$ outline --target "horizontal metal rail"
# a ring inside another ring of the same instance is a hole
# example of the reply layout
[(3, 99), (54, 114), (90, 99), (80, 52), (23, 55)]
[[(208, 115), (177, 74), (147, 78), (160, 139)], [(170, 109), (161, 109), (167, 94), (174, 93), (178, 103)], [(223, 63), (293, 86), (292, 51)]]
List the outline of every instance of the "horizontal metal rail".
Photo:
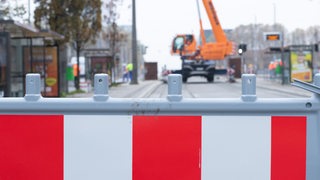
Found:
[[(104, 74), (99, 74), (95, 75), (94, 86), (94, 95), (90, 98), (45, 98), (41, 96), (40, 89), (40, 74), (28, 74), (26, 80), (26, 93), (25, 97), (19, 98), (0, 98), (0, 113), (23, 113), (58, 114), (62, 112), (67, 113), (88, 113), (111, 114), (178, 114), (194, 114), (235, 113), (242, 114), (255, 113), (259, 112), (268, 114), (268, 112), (288, 113), (303, 112), (317, 112), (320, 108), (318, 96), (307, 98), (258, 98), (256, 95), (256, 79), (255, 75), (243, 75), (242, 80), (242, 95), (238, 98), (196, 98), (198, 99), (184, 98), (182, 95), (182, 80), (180, 75), (170, 75), (168, 81), (168, 93), (167, 98), (155, 98), (151, 99), (137, 98), (113, 98), (108, 95), (108, 75)], [(316, 75), (315, 80), (315, 84), (319, 83), (320, 75)]]

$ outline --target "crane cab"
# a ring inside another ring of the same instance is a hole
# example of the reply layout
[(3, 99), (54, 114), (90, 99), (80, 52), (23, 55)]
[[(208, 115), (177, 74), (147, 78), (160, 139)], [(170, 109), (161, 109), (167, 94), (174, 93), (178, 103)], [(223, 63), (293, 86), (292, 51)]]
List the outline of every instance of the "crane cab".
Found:
[(172, 55), (189, 56), (193, 55), (196, 51), (196, 43), (197, 45), (194, 35), (190, 34), (185, 34), (183, 35), (177, 35), (173, 40), (171, 49), (171, 53)]

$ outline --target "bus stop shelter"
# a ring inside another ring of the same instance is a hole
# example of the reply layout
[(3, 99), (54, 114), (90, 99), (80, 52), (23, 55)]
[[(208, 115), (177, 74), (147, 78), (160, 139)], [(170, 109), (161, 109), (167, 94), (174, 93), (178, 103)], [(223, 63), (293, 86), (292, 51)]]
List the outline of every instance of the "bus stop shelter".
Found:
[(43, 96), (52, 96), (54, 97), (59, 96), (59, 57), (58, 46), (54, 43), (50, 43), (64, 38), (64, 36), (50, 30), (40, 30), (30, 25), (24, 24), (11, 20), (0, 20), (0, 95), (7, 97), (16, 97), (23, 96), (25, 91), (24, 86), (25, 78), (25, 74), (30, 73), (37, 73), (41, 74), (41, 91)]

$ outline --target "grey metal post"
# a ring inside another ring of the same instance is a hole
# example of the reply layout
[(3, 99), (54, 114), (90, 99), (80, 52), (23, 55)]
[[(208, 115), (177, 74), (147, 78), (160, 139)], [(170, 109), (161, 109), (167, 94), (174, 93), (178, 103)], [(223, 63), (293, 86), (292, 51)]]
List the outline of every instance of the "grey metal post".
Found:
[(242, 95), (241, 97), (243, 101), (255, 101), (257, 99), (256, 92), (256, 76), (253, 74), (246, 74), (242, 75)]
[(136, 13), (135, 4), (135, 0), (132, 0), (132, 61), (133, 67), (131, 84), (138, 84), (138, 68), (137, 51), (137, 45), (136, 28)]
[(108, 91), (109, 79), (107, 74), (96, 74), (94, 77), (94, 100), (99, 101), (105, 101), (109, 98)]
[(182, 99), (182, 76), (179, 74), (172, 74), (168, 76), (168, 92), (167, 99), (170, 101), (181, 101)]
[(25, 99), (29, 101), (36, 101), (42, 97), (41, 94), (41, 89), (40, 74), (31, 73), (26, 75), (26, 90)]
[(285, 69), (284, 64), (285, 66), (284, 55), (284, 34), (282, 31), (281, 36), (281, 64), (282, 62), (281, 71), (281, 84), (284, 85), (285, 83), (285, 77), (284, 73)]

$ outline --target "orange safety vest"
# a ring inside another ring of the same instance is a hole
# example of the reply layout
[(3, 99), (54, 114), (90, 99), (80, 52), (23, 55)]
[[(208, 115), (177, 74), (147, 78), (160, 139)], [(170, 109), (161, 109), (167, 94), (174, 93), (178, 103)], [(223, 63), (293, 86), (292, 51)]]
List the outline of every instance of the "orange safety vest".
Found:
[(75, 64), (73, 66), (73, 74), (74, 76), (78, 76), (78, 66), (79, 65)]

